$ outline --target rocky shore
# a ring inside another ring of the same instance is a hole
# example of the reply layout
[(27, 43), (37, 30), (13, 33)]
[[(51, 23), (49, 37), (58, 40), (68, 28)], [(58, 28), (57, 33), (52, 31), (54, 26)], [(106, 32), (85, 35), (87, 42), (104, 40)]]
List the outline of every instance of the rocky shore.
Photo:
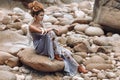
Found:
[(94, 2), (92, 1), (83, 1), (79, 3), (63, 4), (59, 5), (61, 6), (52, 6), (45, 8), (45, 13), (43, 22), (45, 28), (49, 28), (49, 27), (57, 29), (61, 29), (61, 31), (59, 32), (55, 32), (57, 36), (57, 38), (61, 46), (63, 46), (70, 50), (73, 54), (72, 55), (76, 61), (80, 64), (82, 64), (85, 68), (89, 70), (89, 72), (85, 74), (81, 73), (79, 73), (76, 75), (72, 77), (68, 76), (63, 72), (64, 64), (62, 61), (56, 61), (58, 60), (51, 61), (48, 57), (44, 56), (37, 55), (34, 51), (30, 35), (28, 31), (28, 27), (31, 22), (32, 22), (32, 18), (29, 13), (29, 11), (25, 11), (17, 7), (13, 8), (12, 10), (0, 9), (0, 80), (120, 80), (120, 35), (116, 33), (109, 32), (105, 32), (102, 28), (102, 26), (93, 22), (92, 23), (93, 11), (93, 6)]

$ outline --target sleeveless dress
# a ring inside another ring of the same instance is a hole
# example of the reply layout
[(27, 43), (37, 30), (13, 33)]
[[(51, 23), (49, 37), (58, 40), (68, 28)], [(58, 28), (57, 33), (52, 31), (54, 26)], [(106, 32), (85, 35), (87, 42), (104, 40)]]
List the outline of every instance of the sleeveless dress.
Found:
[(68, 73), (68, 75), (73, 76), (77, 73), (78, 65), (79, 65), (74, 59), (71, 55), (71, 51), (70, 51), (67, 49), (59, 45), (55, 38), (56, 36), (54, 32), (52, 31), (48, 32), (50, 33), (45, 34), (35, 33), (31, 33), (32, 39), (33, 37), (33, 43), (36, 53), (41, 55), (45, 55), (48, 56), (52, 61), (54, 58), (54, 54), (58, 54), (62, 57), (65, 64), (64, 71)]

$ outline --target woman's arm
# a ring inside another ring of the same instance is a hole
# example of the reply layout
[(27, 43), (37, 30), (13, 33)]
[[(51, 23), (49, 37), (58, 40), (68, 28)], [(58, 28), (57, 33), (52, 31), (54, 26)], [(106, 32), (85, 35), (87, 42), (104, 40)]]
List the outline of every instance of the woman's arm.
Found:
[(30, 25), (29, 28), (30, 32), (33, 32), (42, 33), (42, 30), (32, 25)]
[(31, 24), (29, 30), (30, 28), (30, 32), (37, 32), (43, 34), (48, 32), (52, 30), (52, 28), (46, 28), (48, 29), (42, 28), (38, 28), (32, 25)]

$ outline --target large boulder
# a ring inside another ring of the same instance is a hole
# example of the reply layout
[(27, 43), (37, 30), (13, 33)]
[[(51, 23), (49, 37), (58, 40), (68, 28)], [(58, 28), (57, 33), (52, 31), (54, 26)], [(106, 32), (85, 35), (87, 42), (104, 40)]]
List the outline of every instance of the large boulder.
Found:
[(21, 35), (14, 31), (6, 30), (4, 31), (0, 31), (0, 51), (8, 52), (15, 55), (17, 52), (23, 48), (27, 47), (28, 45), (27, 46), (28, 42), (28, 38), (25, 36)]
[(19, 59), (16, 57), (6, 52), (4, 52), (0, 51), (0, 65), (6, 64), (7, 65), (11, 67), (14, 67), (18, 65), (19, 63)]
[(101, 63), (93, 63), (86, 65), (86, 69), (89, 70), (97, 69), (100, 70), (113, 69), (113, 66), (111, 64)]
[(94, 55), (96, 56), (93, 56), (89, 59), (84, 62), (84, 64), (85, 64), (87, 69), (89, 70), (96, 69), (101, 70), (112, 69), (113, 68), (112, 64), (106, 62), (108, 61), (106, 60), (102, 57), (98, 55)]
[(64, 62), (62, 61), (54, 60), (50, 60), (49, 57), (36, 54), (33, 48), (27, 48), (23, 50), (18, 53), (18, 57), (19, 57), (22, 63), (24, 63), (24, 64), (29, 66), (33, 68), (34, 69), (45, 72), (53, 72), (63, 70), (64, 66)]
[(94, 22), (102, 25), (107, 26), (103, 28), (111, 30), (109, 28), (119, 29), (120, 31), (120, 16), (119, 18), (120, 12), (120, 8), (119, 4), (120, 6), (120, 1), (118, 0), (95, 0), (94, 9), (94, 14), (93, 18)]
[(0, 80), (16, 80), (16, 76), (12, 73), (7, 71), (4, 71), (0, 70)]

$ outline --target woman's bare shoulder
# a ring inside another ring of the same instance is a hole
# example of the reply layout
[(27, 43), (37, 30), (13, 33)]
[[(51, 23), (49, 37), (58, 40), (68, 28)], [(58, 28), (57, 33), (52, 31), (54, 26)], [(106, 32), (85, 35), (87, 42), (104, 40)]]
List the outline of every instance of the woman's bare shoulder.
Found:
[(33, 29), (37, 27), (36, 26), (32, 24), (30, 26), (29, 24), (29, 29)]
[(35, 32), (34, 28), (36, 27), (33, 25), (29, 25), (29, 28), (30, 32)]
[(28, 26), (30, 27), (35, 27), (35, 26), (31, 24), (31, 25)]

